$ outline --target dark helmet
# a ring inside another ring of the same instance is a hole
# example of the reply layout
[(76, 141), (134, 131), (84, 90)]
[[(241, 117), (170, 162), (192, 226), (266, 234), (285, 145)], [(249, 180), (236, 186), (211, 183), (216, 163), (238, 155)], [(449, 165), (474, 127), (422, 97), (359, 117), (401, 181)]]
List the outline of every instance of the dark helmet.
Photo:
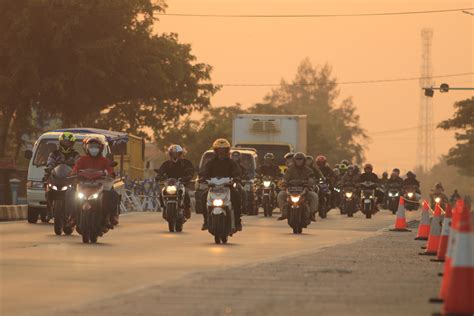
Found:
[[(371, 172), (373, 171), (373, 167), (372, 164), (368, 163), (367, 162), (364, 166), (364, 172)], [(368, 170), (370, 171), (367, 171)]]
[(347, 168), (347, 171), (346, 172), (350, 174), (351, 174), (355, 171), (355, 167), (353, 165), (349, 165)]
[(268, 160), (273, 161), (274, 159), (274, 154), (272, 153), (266, 153), (264, 156), (264, 160)]
[(443, 186), (441, 182), (439, 182), (435, 184), (435, 189), (441, 190), (445, 191), (444, 190)]
[(284, 159), (286, 160), (291, 159), (293, 158), (295, 154), (292, 152), (288, 152), (290, 153), (285, 154)]
[(298, 165), (297, 161), (298, 162), (302, 161), (303, 163), (300, 165), (304, 165), (306, 160), (306, 156), (305, 154), (301, 152), (297, 152), (293, 157), (293, 162), (297, 167)]
[(386, 172), (383, 172), (382, 177), (385, 178), (383, 179), (388, 178), (388, 172), (384, 171)]
[(341, 164), (347, 166), (351, 165), (350, 164), (350, 162), (346, 159), (345, 159), (341, 161)]
[(395, 168), (391, 171), (398, 174), (400, 174), (400, 169), (399, 168)]
[(415, 175), (412, 171), (408, 171), (410, 172), (407, 172), (407, 178), (411, 179), (415, 179), (416, 177), (416, 173)]
[(169, 159), (175, 162), (184, 154), (184, 149), (179, 145), (176, 144), (169, 146), (168, 151)]

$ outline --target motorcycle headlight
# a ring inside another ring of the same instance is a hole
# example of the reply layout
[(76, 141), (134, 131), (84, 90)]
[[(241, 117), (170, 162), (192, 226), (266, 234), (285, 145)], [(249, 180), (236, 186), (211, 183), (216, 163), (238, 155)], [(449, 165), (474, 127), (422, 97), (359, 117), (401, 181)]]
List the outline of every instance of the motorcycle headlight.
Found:
[(441, 198), (440, 197), (436, 197), (435, 200), (436, 203), (440, 203), (441, 202)]
[(340, 192), (340, 189), (336, 188), (334, 189), (336, 192)]
[(372, 195), (369, 197), (372, 199), (375, 197)]
[(177, 190), (177, 187), (175, 186), (167, 186), (166, 189), (166, 193), (172, 195), (176, 194)]
[(52, 184), (51, 188), (56, 191), (58, 191), (58, 190), (57, 186), (53, 185)]
[(298, 195), (296, 196), (291, 196), (291, 201), (294, 203), (298, 203), (300, 199), (300, 196)]
[(91, 195), (88, 199), (89, 200), (96, 199), (100, 196), (99, 195), (98, 193), (95, 193)]
[(265, 181), (263, 182), (264, 186), (265, 187), (267, 188), (270, 187), (271, 182), (269, 181)]
[(85, 197), (85, 195), (81, 192), (80, 191), (77, 195), (78, 198), (80, 199), (84, 199)]
[(223, 200), (221, 199), (217, 199), (213, 200), (213, 206), (218, 207), (224, 206), (223, 205)]
[(389, 192), (388, 195), (389, 197), (393, 197), (394, 196), (393, 193)]
[(63, 186), (61, 189), (61, 191), (66, 191), (68, 188), (68, 186)]
[(407, 194), (409, 198), (412, 198), (414, 196), (413, 192), (410, 192)]
[(352, 192), (346, 192), (345, 195), (347, 198), (351, 198), (353, 194)]

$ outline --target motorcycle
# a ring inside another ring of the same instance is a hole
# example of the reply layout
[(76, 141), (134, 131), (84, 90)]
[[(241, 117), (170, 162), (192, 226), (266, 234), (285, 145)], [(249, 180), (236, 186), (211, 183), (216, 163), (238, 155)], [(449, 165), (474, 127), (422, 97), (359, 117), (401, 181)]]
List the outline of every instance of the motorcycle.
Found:
[(73, 214), (73, 210), (67, 208), (72, 208), (72, 203), (66, 203), (73, 189), (71, 181), (69, 176), (73, 168), (65, 164), (59, 164), (51, 171), (46, 184), (46, 195), (51, 212), (51, 216), (54, 220), (54, 231), (56, 235), (61, 235), (64, 231), (64, 234), (69, 235), (74, 231)]
[(104, 225), (104, 210), (102, 201), (103, 199), (104, 189), (110, 190), (112, 187), (113, 179), (109, 177), (101, 170), (90, 169), (80, 170), (77, 176), (79, 181), (77, 188), (77, 197), (79, 204), (76, 218), (77, 222), (76, 230), (82, 237), (83, 243), (96, 243), (99, 237), (109, 230)]
[(260, 186), (260, 197), (261, 205), (264, 211), (264, 217), (272, 217), (274, 209), (276, 205), (275, 200), (276, 202), (276, 193), (275, 188), (276, 184), (271, 177), (265, 176), (262, 180)]
[(389, 185), (387, 189), (385, 200), (386, 206), (394, 215), (397, 212), (398, 208), (400, 195), (401, 193), (401, 189), (400, 185)]
[(405, 189), (404, 197), (405, 201), (404, 200), (405, 209), (409, 211), (418, 210), (420, 206), (420, 204), (418, 200), (418, 194), (419, 188), (420, 187), (416, 186), (411, 185), (413, 186), (407, 186)]
[(431, 203), (431, 207), (434, 211), (436, 204), (439, 204), (442, 209), (444, 210), (446, 209), (446, 205), (448, 202), (445, 196), (442, 192), (433, 192), (430, 196)]
[(288, 220), (288, 224), (293, 230), (293, 234), (301, 234), (303, 229), (306, 228), (309, 223), (309, 219), (307, 215), (309, 212), (309, 206), (306, 200), (306, 195), (308, 191), (308, 183), (304, 181), (294, 180), (288, 183), (286, 190), (287, 195), (288, 199), (286, 207), (287, 207)]
[(341, 211), (341, 214), (347, 214), (348, 217), (353, 217), (353, 214), (357, 212), (357, 190), (355, 185), (351, 183), (347, 183), (349, 184), (345, 184), (342, 188), (341, 203), (340, 207)]
[(242, 194), (241, 194), (243, 199), (242, 204), (242, 209), (246, 215), (258, 215), (258, 207), (255, 202), (254, 187), (254, 181), (250, 179), (245, 179), (241, 181), (242, 185)]
[(183, 205), (185, 191), (186, 189), (183, 183), (178, 179), (170, 178), (165, 181), (161, 192), (164, 205), (164, 217), (168, 223), (168, 227), (170, 232), (182, 232), (183, 225), (186, 221), (184, 213), (184, 203)]
[(376, 184), (370, 181), (365, 181), (361, 183), (361, 209), (365, 215), (367, 219), (371, 218), (375, 211), (376, 201), (375, 193), (376, 189)]
[(233, 182), (231, 178), (226, 177), (224, 178), (212, 178), (206, 182), (208, 183), (209, 189), (207, 200), (208, 222), (208, 231), (213, 235), (216, 244), (224, 243), (224, 244), (228, 242), (228, 237), (233, 235), (237, 231), (231, 199), (231, 189)]
[(317, 185), (318, 189), (317, 191), (319, 196), (318, 212), (320, 217), (322, 218), (326, 218), (328, 213), (330, 209), (331, 199), (331, 191), (327, 182), (325, 179), (320, 179)]

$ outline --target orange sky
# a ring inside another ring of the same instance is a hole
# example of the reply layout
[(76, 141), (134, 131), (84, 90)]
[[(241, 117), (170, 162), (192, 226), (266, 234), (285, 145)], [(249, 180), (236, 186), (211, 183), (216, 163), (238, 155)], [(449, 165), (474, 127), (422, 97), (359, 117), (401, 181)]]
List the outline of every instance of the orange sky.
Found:
[[(288, 19), (212, 18), (160, 16), (160, 21), (156, 26), (156, 32), (178, 32), (181, 41), (192, 44), (193, 50), (199, 61), (211, 64), (214, 68), (212, 76), (215, 83), (278, 83), (281, 78), (292, 80), (298, 65), (303, 58), (309, 57), (314, 64), (329, 63), (339, 81), (386, 79), (404, 77), (418, 77), (420, 73), (421, 49), (420, 32), (423, 27), (431, 27), (434, 32), (432, 52), (433, 75), (473, 72), (473, 26), (474, 16), (455, 12), (438, 14), (402, 16)], [(415, 165), (416, 153), (416, 130), (388, 135), (371, 135), (373, 132), (418, 126), (419, 81), (341, 86), (341, 98), (352, 95), (363, 125), (372, 138), (366, 157), (375, 165), (376, 173), (397, 166), (405, 170)], [(325, 1), (283, 0), (168, 0), (167, 13), (223, 14), (335, 14), (429, 10), (474, 7), (474, 1), (432, 1), (422, 0), (400, 1), (387, 1), (329, 0)], [(213, 97), (212, 104), (216, 106), (232, 105), (238, 102), (248, 106), (260, 101), (268, 91), (269, 87), (226, 87)], [(446, 94), (435, 93), (435, 123), (451, 116), (453, 102), (473, 96), (473, 91), (453, 91)], [(436, 131), (436, 156), (446, 153), (453, 144), (452, 133)], [(473, 86), (474, 76), (436, 79), (437, 84), (446, 82), (453, 86)]]

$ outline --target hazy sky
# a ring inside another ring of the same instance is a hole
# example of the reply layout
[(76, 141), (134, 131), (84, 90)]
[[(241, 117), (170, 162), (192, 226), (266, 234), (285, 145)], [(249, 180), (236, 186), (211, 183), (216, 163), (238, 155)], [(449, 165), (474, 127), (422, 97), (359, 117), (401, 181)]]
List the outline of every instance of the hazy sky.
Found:
[[(155, 31), (178, 33), (181, 41), (192, 44), (193, 52), (201, 62), (209, 63), (214, 67), (212, 75), (214, 83), (279, 83), (281, 77), (290, 80), (294, 77), (297, 66), (303, 58), (309, 57), (314, 65), (328, 63), (333, 66), (333, 72), (339, 81), (350, 81), (415, 77), (420, 76), (421, 48), (421, 29), (425, 27), (433, 28), (434, 33), (432, 51), (433, 75), (473, 72), (473, 26), (474, 16), (457, 12), (421, 15), (367, 17), (260, 19), (252, 18), (212, 18), (161, 16)], [(415, 165), (416, 153), (416, 130), (380, 135), (371, 133), (381, 131), (414, 127), (418, 125), (418, 109), (420, 101), (420, 89), (418, 81), (340, 86), (342, 98), (352, 96), (363, 126), (372, 138), (367, 154), (367, 159), (374, 164), (377, 172), (397, 166), (405, 170)], [(474, 7), (474, 1), (428, 1), (424, 0), (390, 1), (329, 0), (325, 1), (283, 0), (168, 0), (167, 13), (223, 14), (336, 14), (430, 10)], [(225, 87), (213, 97), (212, 104), (218, 106), (232, 105), (238, 102), (248, 106), (261, 101), (271, 88), (265, 87)], [(453, 102), (473, 96), (473, 91), (453, 91), (446, 94), (434, 94), (435, 123), (452, 116)], [(436, 155), (445, 154), (454, 143), (452, 133), (436, 130)], [(446, 82), (453, 86), (474, 86), (474, 75), (454, 78), (436, 79), (437, 84)]]

